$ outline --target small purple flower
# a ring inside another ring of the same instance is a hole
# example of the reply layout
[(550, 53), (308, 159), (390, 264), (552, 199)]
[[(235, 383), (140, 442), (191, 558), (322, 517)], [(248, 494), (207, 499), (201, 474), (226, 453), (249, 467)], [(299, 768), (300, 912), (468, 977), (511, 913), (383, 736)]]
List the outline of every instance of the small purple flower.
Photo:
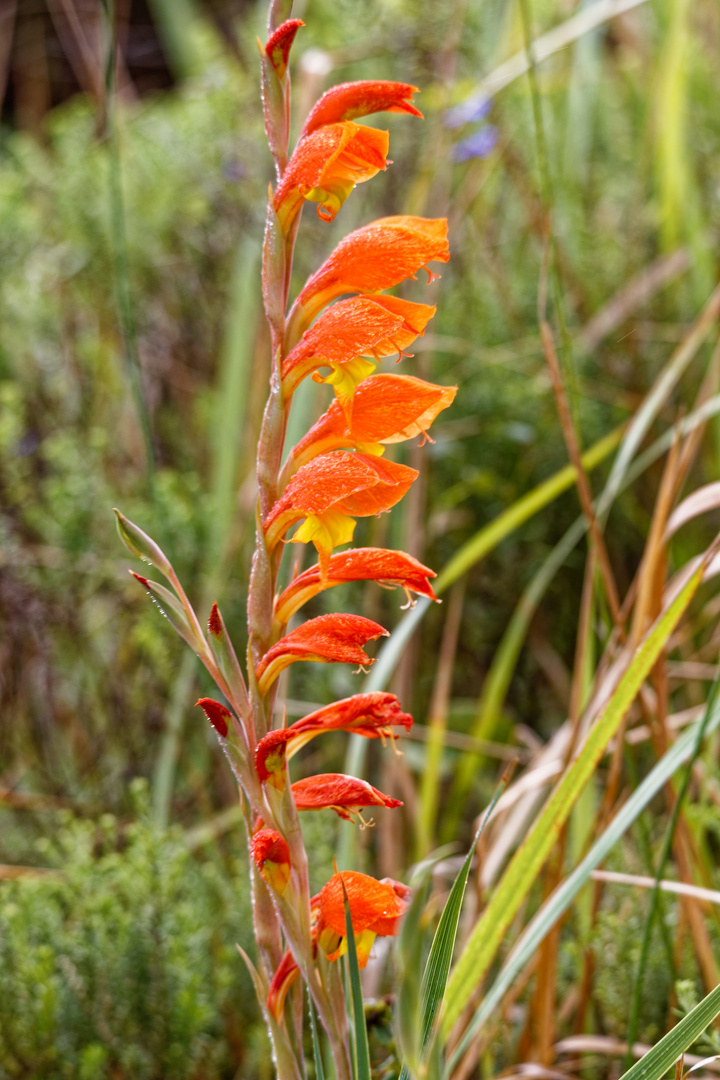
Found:
[(498, 129), (494, 125), (488, 124), (483, 126), (466, 138), (457, 143), (453, 149), (453, 160), (458, 163), (467, 161), (477, 158), (485, 158), (491, 153), (497, 143), (499, 135)]
[(467, 123), (478, 122), (486, 117), (492, 105), (492, 100), (482, 95), (474, 95), (450, 109), (445, 113), (445, 126), (450, 129), (457, 129)]

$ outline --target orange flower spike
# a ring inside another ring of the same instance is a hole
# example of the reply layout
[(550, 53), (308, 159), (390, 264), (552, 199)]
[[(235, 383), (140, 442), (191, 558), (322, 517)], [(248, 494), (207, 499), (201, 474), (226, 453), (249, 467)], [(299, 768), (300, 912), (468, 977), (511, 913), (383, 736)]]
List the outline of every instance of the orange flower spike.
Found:
[(350, 614), (331, 614), (317, 617), (306, 622), (276, 643), (263, 657), (257, 667), (256, 674), (260, 695), (264, 696), (282, 670), (299, 659), (327, 663), (335, 662), (356, 664), (361, 666), (370, 665), (374, 662), (362, 649), (365, 644), (382, 636), (389, 636), (388, 631), (373, 621), (364, 617)]
[(332, 809), (344, 820), (356, 818), (362, 826), (366, 824), (362, 818), (361, 809), (370, 806), (383, 806), (389, 808), (395, 808), (403, 805), (402, 801), (389, 797), (365, 781), (345, 774), (318, 774), (300, 780), (293, 784), (291, 788), (298, 811)]
[(333, 703), (303, 718), (288, 728), (272, 731), (260, 740), (255, 751), (255, 763), (258, 776), (262, 783), (268, 783), (280, 790), (284, 788), (286, 771), (286, 758), (290, 758), (310, 740), (323, 732), (334, 730), (342, 730), (368, 738), (397, 739), (392, 727), (404, 727), (407, 731), (414, 722), (410, 715), (401, 711), (400, 704), (396, 696), (385, 691), (356, 695)]
[(289, 848), (283, 837), (275, 830), (262, 828), (254, 834), (251, 840), (251, 854), (263, 879), (280, 895), (284, 893), (290, 879), (291, 867)]
[(318, 552), (321, 567), (326, 571), (333, 548), (351, 541), (357, 516), (370, 516), (390, 509), (403, 497), (418, 474), (414, 469), (367, 455), (338, 451), (317, 458), (297, 472), (271, 510), (264, 523), (267, 547), (271, 551), (295, 522), (306, 519), (292, 538), (293, 542), (313, 542)]
[(269, 988), (267, 1000), (267, 1007), (274, 1019), (279, 1023), (282, 1017), (285, 1000), (290, 987), (299, 974), (299, 968), (289, 950), (283, 957), (275, 972)]
[(300, 19), (290, 19), (281, 24), (269, 38), (264, 48), (267, 55), (277, 75), (278, 79), (282, 81), (286, 73), (290, 51), (297, 31), (306, 24)]
[(331, 378), (347, 371), (351, 376), (351, 388), (373, 371), (374, 363), (365, 362), (361, 357), (372, 357), (374, 361), (396, 353), (401, 354), (422, 334), (436, 310), (434, 306), (409, 302), (392, 297), (374, 296), (342, 300), (328, 308), (305, 334), (284, 360), (282, 369), (283, 389), (286, 397), (292, 394), (302, 379), (319, 367), (331, 367)]
[(232, 714), (225, 706), (213, 699), (207, 698), (200, 698), (195, 705), (201, 707), (205, 713), (208, 720), (213, 727), (222, 738), (226, 738), (228, 733), (228, 719)]
[(291, 325), (300, 320), (306, 326), (323, 307), (344, 293), (364, 293), (381, 291), (394, 286), (409, 277), (414, 278), (417, 271), (433, 260), (445, 262), (449, 260), (446, 219), (430, 219), (403, 215), (380, 219), (351, 233), (342, 240), (325, 263), (307, 282), (299, 296), (291, 316)]
[(398, 932), (399, 919), (407, 908), (407, 899), (399, 895), (394, 883), (387, 880), (382, 882), (359, 872), (347, 871), (334, 875), (312, 901), (312, 909), (315, 915), (314, 933), (316, 940), (330, 961), (335, 960), (347, 950), (343, 886), (347, 895), (358, 954), (359, 968), (366, 966), (375, 935), (392, 936)]
[(347, 121), (323, 127), (299, 142), (278, 185), (274, 198), (274, 205), (283, 232), (287, 234), (295, 217), (306, 200), (319, 203), (317, 214), (323, 220), (330, 223), (353, 189), (357, 184), (368, 180), (387, 167), (388, 133)]
[(413, 85), (387, 81), (357, 81), (334, 86), (324, 93), (312, 109), (301, 132), (302, 139), (322, 126), (346, 120), (352, 120), (381, 111), (385, 112), (406, 113), (422, 119), (422, 115), (412, 102), (412, 95), (420, 90)]
[(403, 588), (411, 604), (410, 592), (425, 596), (432, 600), (437, 600), (429, 581), (437, 575), (413, 557), (403, 552), (374, 548), (353, 549), (331, 556), (324, 579), (319, 565), (312, 566), (293, 580), (276, 601), (275, 616), (278, 622), (285, 624), (296, 611), (310, 599), (326, 589), (351, 581), (374, 580), (388, 587), (398, 587)]

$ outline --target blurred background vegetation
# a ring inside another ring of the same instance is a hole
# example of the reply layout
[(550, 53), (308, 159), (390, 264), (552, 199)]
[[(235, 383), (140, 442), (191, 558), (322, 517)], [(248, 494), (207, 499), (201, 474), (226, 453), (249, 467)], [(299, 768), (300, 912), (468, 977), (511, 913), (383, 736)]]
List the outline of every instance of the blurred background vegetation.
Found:
[[(255, 35), (263, 35), (266, 3), (115, 3), (116, 74), (107, 82), (113, 8), (93, 0), (18, 0), (0, 20), (0, 455), (0, 1077), (163, 1078), (270, 1076), (256, 1006), (234, 943), (248, 944), (245, 855), (232, 777), (194, 700), (213, 691), (200, 667), (129, 576), (110, 508), (118, 506), (165, 547), (202, 618), (216, 598), (242, 656), (245, 586), (254, 528), (254, 449), (269, 369), (257, 274), (270, 164), (261, 126)], [(294, 49), (295, 130), (326, 85), (360, 77), (396, 79), (420, 85), (424, 123), (396, 115), (372, 121), (391, 129), (392, 170), (356, 192), (329, 228), (306, 212), (297, 245), (296, 284), (317, 266), (341, 236), (374, 217), (404, 212), (449, 217), (452, 260), (432, 288), (410, 282), (404, 296), (438, 303), (438, 315), (402, 370), (461, 388), (455, 404), (433, 427), (434, 444), (401, 451), (423, 477), (394, 515), (358, 523), (357, 542), (402, 547), (439, 571), (474, 534), (568, 462), (537, 326), (548, 210), (555, 231), (551, 299), (572, 411), (584, 448), (626, 423), (702, 310), (716, 282), (720, 213), (720, 9), (715, 0), (651, 0), (620, 4), (535, 0), (531, 10), (510, 0), (307, 0), (293, 9), (306, 23)], [(359, 841), (367, 869), (400, 878), (440, 840), (467, 838), (510, 745), (526, 763), (569, 715), (586, 543), (571, 553), (536, 607), (497, 707), (476, 718), (494, 655), (523, 592), (580, 509), (570, 488), (466, 573), (405, 649), (391, 686), (417, 721), (401, 759), (372, 748), (367, 778), (406, 800), (405, 812), (385, 816)], [(591, 922), (584, 916), (565, 934), (557, 971), (558, 1035), (573, 1031), (573, 997), (593, 949), (592, 987), (581, 1030), (623, 1038), (644, 896), (608, 887)], [(614, 502), (606, 539), (620, 594), (625, 595), (642, 560), (663, 466), (659, 461)], [(681, 643), (670, 678), (675, 711), (702, 703), (717, 661), (712, 585), (701, 593), (693, 642)], [(711, 746), (690, 827), (697, 880), (717, 887), (717, 764)], [(701, 384), (717, 389), (717, 332), (712, 326), (648, 436), (650, 442), (691, 408)], [(361, 678), (341, 668), (297, 665), (285, 688), (295, 714), (363, 688)], [(534, 1055), (521, 997), (484, 1053), (484, 1076)], [(679, 999), (658, 943), (637, 1037), (656, 1038)], [(392, 629), (401, 617), (399, 596), (372, 587), (336, 590), (311, 608), (358, 610)], [(536, 71), (545, 146), (539, 145), (528, 76), (500, 67), (523, 46), (524, 27), (552, 53)], [(313, 885), (326, 880), (341, 831), (334, 821), (310, 814)], [(662, 832), (664, 805), (616, 857), (616, 868), (644, 871)], [(687, 490), (718, 475), (720, 426), (711, 419), (694, 460)], [(669, 552), (673, 568), (706, 547), (718, 523), (710, 515), (685, 528)], [(429, 721), (448, 729), (435, 792), (422, 794)], [(606, 780), (604, 770), (575, 815), (575, 852), (591, 832)], [(461, 754), (483, 750), (462, 807), (448, 802)], [(316, 385), (299, 395), (289, 438), (303, 432), (325, 405)], [(687, 1002), (703, 984), (691, 940), (684, 937), (677, 960)], [(345, 742), (313, 743), (307, 769), (343, 770)], [(653, 752), (640, 743), (630, 751), (620, 788), (649, 767)], [(377, 1035), (378, 1075), (392, 1075), (392, 1043), (382, 1021)], [(611, 623), (599, 588), (593, 634), (599, 650)], [(446, 809), (416, 830), (428, 797)], [(577, 17), (566, 41), (542, 37)], [(595, 493), (607, 474), (609, 457), (590, 477)], [(663, 924), (672, 933), (680, 909), (667, 904)], [(707, 931), (717, 957), (720, 924), (714, 915)], [(615, 1067), (602, 1055), (593, 1066), (600, 1075)]]

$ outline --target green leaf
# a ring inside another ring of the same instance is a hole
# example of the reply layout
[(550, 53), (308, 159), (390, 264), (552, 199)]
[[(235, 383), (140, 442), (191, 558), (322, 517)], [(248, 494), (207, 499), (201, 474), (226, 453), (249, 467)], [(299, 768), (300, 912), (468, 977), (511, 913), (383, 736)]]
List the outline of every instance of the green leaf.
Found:
[(113, 508), (116, 515), (118, 532), (124, 544), (132, 554), (153, 566), (166, 576), (170, 576), (172, 572), (172, 566), (162, 550), (152, 539), (118, 510)]
[(682, 764), (688, 760), (694, 752), (703, 723), (706, 736), (720, 727), (720, 703), (708, 700), (708, 711), (703, 718), (682, 733), (623, 805), (587, 854), (569, 876), (548, 898), (525, 929), (508, 956), (502, 969), (484, 997), (449, 1062), (450, 1071), (459, 1062), (471, 1042), (494, 1013), (517, 976), (523, 970), (551, 929), (569, 908), (574, 899), (589, 880), (594, 869), (605, 860), (611, 850)]
[(131, 571), (134, 578), (140, 582), (154, 601), (160, 612), (170, 623), (191, 648), (197, 651), (198, 643), (182, 606), (173, 593), (162, 585), (146, 578)]
[(704, 559), (675, 599), (654, 625), (636, 652), (604, 710), (589, 732), (580, 752), (568, 769), (545, 806), (533, 829), (515, 854), (473, 932), (448, 984), (447, 1008), (442, 1031), (447, 1035), (487, 970), (502, 939), (552, 848), (577, 798), (616, 732), (640, 688), (699, 585), (705, 568)]
[(368, 1043), (362, 992), (356, 946), (349, 904), (344, 882), (341, 877), (343, 890), (347, 944), (347, 958), (351, 989), (355, 1037), (355, 1080), (371, 1080), (371, 1074)]
[(713, 990), (657, 1044), (622, 1076), (620, 1080), (659, 1080), (667, 1071), (694, 1042), (720, 1012), (720, 985)]
[(308, 1001), (312, 1039), (316, 1080), (325, 1080), (325, 1075), (319, 1044), (316, 1017), (312, 999), (308, 993)]

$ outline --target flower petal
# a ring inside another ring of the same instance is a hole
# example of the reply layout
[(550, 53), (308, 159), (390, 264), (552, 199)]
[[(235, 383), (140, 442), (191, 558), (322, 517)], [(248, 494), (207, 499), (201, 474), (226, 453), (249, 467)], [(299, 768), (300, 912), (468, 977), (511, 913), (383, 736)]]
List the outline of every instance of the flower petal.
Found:
[(369, 179), (385, 168), (388, 145), (388, 133), (347, 121), (323, 127), (298, 143), (275, 193), (274, 206), (283, 231), (287, 232), (295, 216), (306, 198), (319, 203), (318, 215), (330, 222), (355, 185)]
[(323, 731), (342, 730), (368, 738), (399, 738), (393, 731), (393, 727), (404, 727), (407, 731), (414, 722), (410, 715), (401, 711), (400, 703), (395, 695), (385, 692), (374, 692), (355, 695), (328, 705), (308, 715), (287, 728), (269, 732), (257, 745), (255, 752), (255, 764), (260, 781), (282, 789), (285, 782), (285, 758), (290, 758), (309, 741)]
[(259, 692), (263, 697), (283, 669), (298, 660), (309, 660), (325, 663), (336, 662), (369, 665), (374, 662), (363, 650), (362, 645), (381, 636), (389, 636), (388, 631), (370, 619), (350, 614), (330, 614), (311, 619), (280, 640), (263, 656), (256, 670)]
[(261, 875), (268, 884), (279, 894), (283, 894), (290, 879), (291, 867), (290, 852), (287, 844), (283, 837), (275, 830), (263, 828), (256, 832), (251, 839), (251, 853)]
[(196, 702), (196, 706), (200, 706), (206, 714), (208, 720), (221, 737), (226, 738), (228, 733), (228, 725), (227, 721), (232, 715), (230, 711), (221, 703), (209, 698), (201, 698)]
[(334, 86), (324, 93), (311, 111), (302, 130), (301, 138), (307, 136), (322, 126), (345, 120), (351, 120), (381, 111), (406, 113), (422, 118), (421, 114), (412, 103), (412, 94), (419, 92), (417, 87), (408, 84), (386, 81), (357, 81)]
[(385, 585), (401, 587), (405, 590), (437, 600), (428, 580), (436, 576), (434, 572), (406, 553), (377, 548), (352, 549), (331, 556), (324, 579), (319, 565), (313, 566), (295, 578), (276, 601), (275, 618), (282, 624), (287, 623), (292, 615), (307, 601), (325, 589), (350, 581), (375, 580)]
[(386, 795), (365, 781), (345, 774), (333, 774), (314, 775), (300, 780), (293, 784), (291, 788), (298, 810), (317, 810), (325, 808), (333, 809), (342, 819), (349, 820), (363, 808), (370, 806), (383, 806), (389, 808), (403, 806), (402, 802)]
[(267, 1003), (268, 1009), (278, 1023), (282, 1017), (285, 999), (289, 989), (299, 972), (299, 968), (291, 953), (287, 951), (283, 957), (275, 972), (269, 988)]
[[(355, 937), (365, 932), (390, 936), (397, 933), (399, 919), (407, 907), (407, 900), (399, 895), (393, 883), (379, 881), (367, 875), (352, 871), (346, 871), (334, 875), (312, 901), (312, 909), (315, 916), (315, 933), (318, 943), (326, 952), (326, 945), (333, 944), (332, 939), (345, 939), (345, 918), (343, 884), (347, 895)], [(336, 949), (335, 953), (327, 958), (333, 959), (340, 954), (340, 949)]]
[(279, 79), (283, 79), (287, 68), (289, 53), (296, 34), (300, 27), (305, 25), (301, 19), (289, 19), (280, 25), (269, 38), (265, 46), (265, 51)]
[(327, 566), (333, 545), (343, 542), (343, 522), (358, 516), (368, 516), (388, 510), (402, 498), (418, 474), (414, 469), (367, 455), (338, 451), (318, 457), (297, 472), (273, 507), (265, 522), (265, 535), (269, 549), (274, 548), (291, 525), (304, 518), (310, 519), (309, 528), (297, 534), (292, 539), (301, 543), (310, 538), (318, 550), (321, 566)]
[(302, 321), (307, 325), (321, 308), (343, 293), (361, 293), (383, 291), (414, 275), (431, 260), (448, 262), (447, 219), (430, 219), (408, 216), (397, 216), (380, 219), (346, 236), (325, 263), (308, 281), (300, 294), (293, 315), (298, 318), (297, 309), (301, 312)]

